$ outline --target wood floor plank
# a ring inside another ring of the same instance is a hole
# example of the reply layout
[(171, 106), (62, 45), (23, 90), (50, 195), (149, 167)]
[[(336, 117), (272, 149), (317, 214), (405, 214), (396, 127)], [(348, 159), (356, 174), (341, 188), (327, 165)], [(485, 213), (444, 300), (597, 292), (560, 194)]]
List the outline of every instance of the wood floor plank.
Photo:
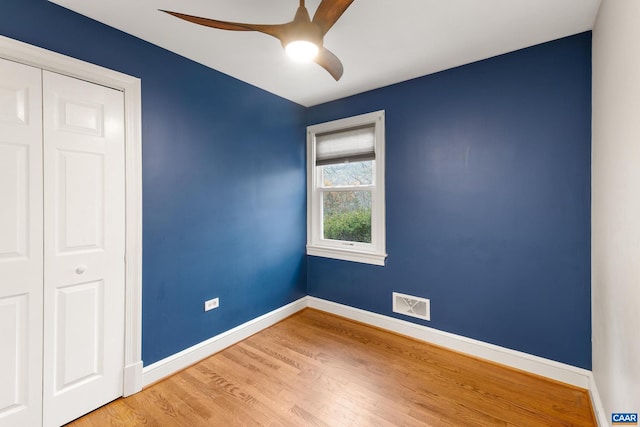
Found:
[[(450, 363), (451, 351), (433, 346), (429, 346), (429, 357), (422, 356), (416, 357), (416, 352), (409, 353), (423, 363), (416, 365), (407, 362), (406, 366), (421, 373), (422, 377), (434, 380), (440, 378), (445, 379), (445, 384), (449, 384), (452, 380), (456, 380), (461, 387), (472, 388), (478, 393), (493, 395), (492, 406), (501, 401), (505, 387), (513, 391), (509, 396), (508, 407), (513, 411), (518, 408), (518, 400), (522, 397), (525, 403), (533, 397), (540, 400), (543, 404), (556, 409), (561, 408), (565, 411), (563, 415), (571, 421), (572, 416), (571, 405), (587, 397), (586, 405), (589, 405), (587, 396), (583, 390), (576, 390), (572, 393), (567, 390), (565, 384), (558, 388), (549, 387), (542, 389), (534, 386), (539, 382), (539, 378), (516, 370), (506, 370), (501, 366), (485, 362), (480, 365), (484, 369), (478, 369), (477, 359), (469, 357), (458, 359), (456, 364)], [(375, 338), (374, 334), (365, 333), (358, 337), (359, 342), (376, 345), (382, 347), (384, 351), (407, 354), (406, 347), (411, 345), (413, 340), (398, 336), (390, 337), (381, 342)], [(320, 320), (312, 325), (317, 328), (316, 333), (322, 333), (332, 327), (335, 332), (345, 335), (353, 336), (352, 332), (340, 330), (339, 323), (328, 324), (321, 316)], [(525, 395), (517, 393), (523, 386), (530, 387), (530, 392)], [(474, 386), (473, 381), (481, 381), (483, 389)], [(394, 341), (399, 341), (403, 348), (393, 345)], [(418, 346), (424, 350), (424, 344), (418, 342)], [(555, 390), (561, 390), (561, 394), (554, 393)], [(393, 368), (402, 370), (402, 366)], [(440, 387), (441, 392), (447, 389)], [(525, 404), (524, 412), (528, 411)], [(481, 398), (478, 403), (482, 402)]]
[(121, 398), (69, 424), (73, 427), (114, 426), (191, 426), (267, 426), (271, 427), (306, 426), (378, 426), (382, 427), (461, 426), (596, 426), (588, 391), (472, 357), (315, 310), (307, 309), (128, 398)]

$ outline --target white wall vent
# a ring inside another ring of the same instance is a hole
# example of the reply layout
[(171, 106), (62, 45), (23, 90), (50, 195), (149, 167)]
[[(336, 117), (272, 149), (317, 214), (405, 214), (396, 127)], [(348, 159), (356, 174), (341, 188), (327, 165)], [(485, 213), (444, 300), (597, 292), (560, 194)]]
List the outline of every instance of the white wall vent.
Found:
[(430, 321), (430, 300), (428, 299), (417, 297), (399, 293), (393, 292), (393, 312)]

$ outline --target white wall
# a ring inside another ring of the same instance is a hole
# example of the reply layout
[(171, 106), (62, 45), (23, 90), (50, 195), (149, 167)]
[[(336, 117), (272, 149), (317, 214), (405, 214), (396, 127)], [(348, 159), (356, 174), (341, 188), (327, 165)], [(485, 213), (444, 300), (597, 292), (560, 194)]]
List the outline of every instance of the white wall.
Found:
[(603, 0), (593, 33), (593, 120), (592, 175), (592, 309), (593, 371), (596, 383), (605, 411), (610, 420), (611, 412), (640, 412), (640, 0)]

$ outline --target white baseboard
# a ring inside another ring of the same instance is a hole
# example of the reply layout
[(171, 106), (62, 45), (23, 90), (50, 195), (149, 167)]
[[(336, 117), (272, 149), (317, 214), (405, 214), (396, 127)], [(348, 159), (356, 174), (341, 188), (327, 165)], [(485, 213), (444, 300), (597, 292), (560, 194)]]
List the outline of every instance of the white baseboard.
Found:
[(143, 371), (143, 362), (142, 361), (126, 366), (124, 370), (124, 375), (123, 396), (126, 397), (136, 393), (142, 390), (143, 385), (142, 381), (143, 377), (142, 373)]
[[(142, 368), (142, 386), (147, 386), (175, 373), (256, 333), (307, 307), (313, 308), (440, 346), (545, 377), (581, 388), (589, 390), (594, 411), (599, 427), (609, 426), (607, 418), (591, 371), (521, 352), (398, 319), (313, 297), (307, 296), (243, 324), (148, 366)], [(139, 367), (131, 366), (131, 378), (135, 379)], [(129, 385), (133, 391), (137, 385), (133, 379)]]
[(589, 388), (591, 371), (525, 353), (431, 328), (425, 326), (336, 303), (308, 296), (308, 306), (320, 310), (384, 329), (460, 352), (549, 378), (585, 389)]
[(609, 419), (602, 403), (597, 387), (593, 373), (590, 373), (589, 378), (589, 387), (588, 387), (593, 407), (595, 417), (599, 427), (610, 427)]
[(145, 387), (175, 373), (260, 331), (307, 307), (307, 299), (304, 297), (289, 304), (245, 323), (159, 361), (147, 366), (142, 369), (142, 383)]

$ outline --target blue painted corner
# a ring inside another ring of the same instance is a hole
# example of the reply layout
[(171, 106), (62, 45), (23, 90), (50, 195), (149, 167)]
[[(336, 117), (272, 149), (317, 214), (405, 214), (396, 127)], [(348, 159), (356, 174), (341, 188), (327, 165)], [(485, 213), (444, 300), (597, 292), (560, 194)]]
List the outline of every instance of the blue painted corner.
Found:
[[(584, 33), (307, 109), (44, 0), (3, 0), (0, 17), (0, 34), (141, 78), (143, 103), (143, 358), (146, 366), (308, 294), (397, 318), (391, 311), (391, 292), (396, 291), (431, 298), (432, 319), (428, 326), (577, 366), (591, 369), (590, 255), (591, 33)], [(386, 109), (387, 266), (380, 267), (305, 256), (306, 227), (305, 160), (305, 125)], [(206, 313), (202, 310), (205, 299), (220, 297), (220, 308)]]

